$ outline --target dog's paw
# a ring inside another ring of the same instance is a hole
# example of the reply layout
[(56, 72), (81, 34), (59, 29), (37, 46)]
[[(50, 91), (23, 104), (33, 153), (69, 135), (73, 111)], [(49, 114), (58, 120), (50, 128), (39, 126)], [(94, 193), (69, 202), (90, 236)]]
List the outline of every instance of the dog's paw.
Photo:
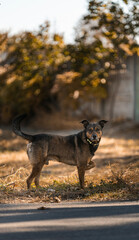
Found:
[(95, 167), (95, 162), (94, 161), (90, 161), (87, 165), (86, 168), (86, 170), (89, 170)]

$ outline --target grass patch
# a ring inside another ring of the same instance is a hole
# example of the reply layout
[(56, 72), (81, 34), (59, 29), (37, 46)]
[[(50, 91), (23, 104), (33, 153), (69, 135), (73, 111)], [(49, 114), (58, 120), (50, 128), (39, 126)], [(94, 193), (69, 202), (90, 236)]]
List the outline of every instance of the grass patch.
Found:
[[(139, 141), (138, 130), (131, 131), (129, 136), (124, 138), (118, 137), (116, 134), (116, 138), (104, 136), (101, 141), (100, 146), (94, 158), (97, 167), (86, 172), (85, 180), (86, 182), (86, 186), (84, 191), (80, 189), (76, 167), (66, 165), (59, 163), (50, 163), (50, 165), (44, 167), (40, 178), (40, 183), (41, 187), (37, 190), (33, 182), (30, 192), (26, 189), (26, 180), (32, 170), (26, 154), (26, 141), (16, 136), (10, 131), (6, 129), (1, 129), (0, 132), (0, 203), (39, 202), (58, 202), (63, 200), (66, 201), (76, 201), (80, 200), (87, 201), (99, 201), (122, 200), (135, 200), (139, 199)], [(132, 139), (134, 135), (136, 139)]]
[(120, 169), (119, 166), (115, 164), (107, 167), (107, 173), (104, 178), (98, 177), (96, 179), (96, 172), (91, 176), (86, 176), (86, 185), (85, 190), (81, 190), (79, 184), (77, 175), (76, 171), (67, 177), (55, 177), (51, 176), (44, 178), (42, 175), (40, 183), (42, 187), (36, 189), (36, 188), (33, 182), (29, 192), (26, 188), (26, 179), (28, 175), (29, 170), (25, 168), (20, 168), (14, 173), (6, 177), (0, 179), (0, 203), (17, 202), (59, 202), (62, 200), (75, 200), (94, 201), (127, 200), (135, 200), (139, 199), (139, 185), (137, 182), (139, 174), (139, 169), (131, 166), (127, 169)]

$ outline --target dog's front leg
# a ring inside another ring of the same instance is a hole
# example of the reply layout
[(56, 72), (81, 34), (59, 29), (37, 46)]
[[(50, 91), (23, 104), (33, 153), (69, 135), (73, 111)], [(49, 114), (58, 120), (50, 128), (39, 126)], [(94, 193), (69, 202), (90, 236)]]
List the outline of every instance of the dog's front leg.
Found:
[(84, 183), (85, 171), (85, 167), (84, 166), (80, 167), (82, 166), (78, 166), (77, 169), (78, 169), (78, 173), (80, 185), (83, 190), (84, 188)]
[(96, 166), (94, 161), (92, 159), (87, 165), (85, 169), (85, 170), (89, 170), (95, 167)]

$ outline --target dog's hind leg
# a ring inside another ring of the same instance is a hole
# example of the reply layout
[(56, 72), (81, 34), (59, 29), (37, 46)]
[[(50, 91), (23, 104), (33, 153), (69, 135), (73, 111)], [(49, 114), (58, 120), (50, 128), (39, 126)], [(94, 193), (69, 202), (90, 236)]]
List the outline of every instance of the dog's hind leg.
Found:
[(44, 163), (41, 163), (39, 166), (37, 174), (35, 177), (35, 183), (36, 187), (39, 187), (39, 180), (41, 171), (43, 167)]
[(32, 171), (30, 175), (27, 180), (27, 188), (29, 189), (34, 178), (35, 178), (35, 184), (37, 188), (39, 185), (39, 181), (40, 173), (44, 164), (45, 164), (45, 159), (43, 155), (43, 149), (39, 144), (35, 143), (29, 143), (27, 146), (27, 153), (30, 161), (32, 165)]
[(32, 171), (30, 175), (27, 180), (27, 188), (30, 189), (31, 184), (34, 178), (35, 178), (35, 185), (38, 186), (39, 182), (39, 178), (41, 170), (43, 166), (43, 164), (42, 163), (38, 163), (35, 165), (33, 165)]

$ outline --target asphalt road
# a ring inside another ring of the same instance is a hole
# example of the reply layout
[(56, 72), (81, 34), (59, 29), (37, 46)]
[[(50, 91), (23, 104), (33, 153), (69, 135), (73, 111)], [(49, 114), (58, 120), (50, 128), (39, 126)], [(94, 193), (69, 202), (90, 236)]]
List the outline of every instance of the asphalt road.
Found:
[[(79, 202), (69, 203), (47, 204), (14, 204), (12, 205), (0, 204), (0, 240), (39, 240), (43, 239), (58, 240), (116, 240), (139, 240), (139, 201), (134, 202), (96, 203), (83, 203)], [(42, 210), (37, 209), (42, 206), (46, 207), (48, 209)]]

